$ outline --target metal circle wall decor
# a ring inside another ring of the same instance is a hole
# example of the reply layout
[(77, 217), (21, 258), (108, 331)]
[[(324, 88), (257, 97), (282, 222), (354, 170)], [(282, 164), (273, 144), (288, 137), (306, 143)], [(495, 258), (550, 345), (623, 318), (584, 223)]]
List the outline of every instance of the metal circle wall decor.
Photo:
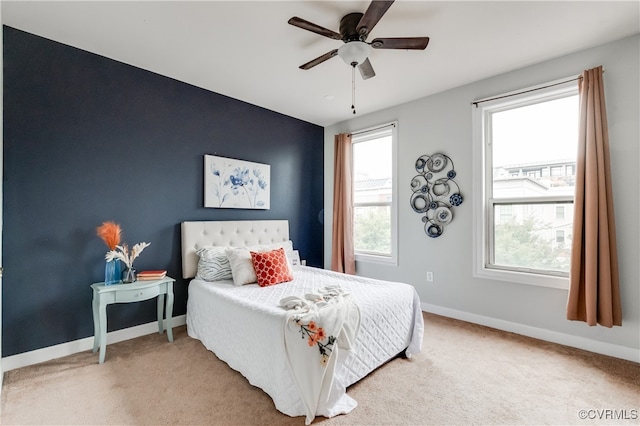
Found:
[(454, 179), (456, 175), (453, 162), (447, 155), (440, 153), (420, 156), (415, 163), (415, 168), (418, 173), (411, 181), (412, 196), (409, 203), (416, 213), (423, 214), (424, 231), (429, 237), (436, 238), (442, 235), (445, 226), (453, 221), (453, 207), (459, 206), (463, 201), (459, 186)]

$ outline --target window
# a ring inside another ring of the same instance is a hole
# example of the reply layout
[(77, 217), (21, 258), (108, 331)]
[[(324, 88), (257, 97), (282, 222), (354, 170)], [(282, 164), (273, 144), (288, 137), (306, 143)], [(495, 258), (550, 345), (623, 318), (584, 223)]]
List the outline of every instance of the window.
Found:
[(353, 154), (354, 214), (354, 246), (357, 261), (374, 261), (396, 263), (397, 259), (396, 239), (397, 193), (396, 189), (397, 185), (395, 161), (396, 155), (396, 122), (371, 130), (367, 130), (354, 133), (352, 137)]
[(571, 176), (575, 175), (575, 168), (576, 168), (575, 164), (571, 164), (573, 165), (567, 165), (566, 168), (566, 175)]
[[(566, 244), (565, 230), (572, 228), (572, 221), (579, 114), (577, 82), (561, 84), (550, 84), (545, 88), (524, 89), (523, 93), (477, 104), (474, 108), (474, 160), (480, 166), (476, 170), (474, 193), (481, 194), (474, 205), (475, 235), (474, 255), (476, 276), (533, 284), (564, 288), (568, 287), (570, 244)], [(514, 171), (527, 171), (521, 174)]]
[(562, 176), (563, 174), (563, 170), (562, 166), (553, 166), (555, 167), (551, 167), (551, 176)]

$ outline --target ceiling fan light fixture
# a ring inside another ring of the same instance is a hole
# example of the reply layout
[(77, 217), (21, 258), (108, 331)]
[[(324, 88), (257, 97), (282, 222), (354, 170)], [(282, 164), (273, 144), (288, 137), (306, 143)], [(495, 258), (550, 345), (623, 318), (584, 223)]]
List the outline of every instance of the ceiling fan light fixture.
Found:
[(363, 63), (367, 58), (369, 54), (371, 49), (370, 45), (364, 42), (360, 41), (352, 41), (344, 44), (338, 50), (338, 56), (340, 56), (347, 65), (358, 65)]

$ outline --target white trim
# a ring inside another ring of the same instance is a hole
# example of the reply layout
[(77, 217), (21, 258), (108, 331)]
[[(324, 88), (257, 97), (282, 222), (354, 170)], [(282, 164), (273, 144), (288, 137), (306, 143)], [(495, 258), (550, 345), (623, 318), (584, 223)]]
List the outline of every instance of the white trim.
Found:
[(423, 311), (497, 329), (562, 345), (576, 348), (604, 355), (640, 363), (640, 350), (615, 344), (598, 341), (582, 337), (570, 335), (553, 331), (507, 321), (443, 307), (422, 302), (421, 305)]
[[(542, 271), (529, 271), (506, 267), (501, 268), (490, 265), (489, 253), (492, 243), (492, 215), (493, 203), (499, 204), (515, 200), (509, 199), (493, 199), (489, 185), (492, 179), (492, 159), (487, 153), (487, 140), (491, 123), (485, 120), (485, 114), (509, 109), (514, 107), (536, 103), (543, 99), (548, 100), (561, 98), (571, 91), (577, 92), (577, 85), (575, 79), (565, 78), (501, 95), (509, 98), (500, 97), (490, 101), (475, 101), (484, 103), (472, 107), (472, 171), (473, 175), (472, 190), (477, 196), (473, 198), (473, 265), (472, 272), (474, 277), (490, 280), (505, 281), (520, 284), (524, 284), (568, 290), (569, 286), (569, 278), (563, 274), (549, 273)], [(554, 201), (557, 197), (545, 197), (543, 202)], [(517, 202), (521, 203), (528, 200), (523, 199)], [(535, 90), (541, 90), (537, 93), (531, 93)], [(566, 201), (563, 197), (561, 201)]]
[[(94, 336), (85, 338), (56, 345), (2, 358), (3, 372), (48, 361), (81, 352), (93, 349)], [(158, 322), (154, 321), (149, 323), (110, 332), (107, 333), (107, 345), (131, 339), (158, 332)], [(186, 315), (182, 315), (171, 318), (173, 327), (181, 326), (186, 324)], [(96, 353), (96, 364), (98, 361), (98, 353)]]
[(351, 133), (364, 134), (366, 135), (352, 137), (352, 138), (361, 139), (353, 143), (359, 143), (378, 138), (385, 135), (390, 134), (392, 139), (392, 156), (391, 160), (392, 164), (392, 203), (380, 205), (389, 205), (391, 218), (391, 251), (390, 255), (377, 255), (369, 253), (355, 253), (355, 261), (358, 262), (398, 265), (398, 253), (399, 249), (398, 244), (398, 223), (399, 189), (398, 177), (399, 173), (398, 164), (398, 149), (399, 144), (398, 137), (398, 121), (395, 120), (388, 123), (366, 129), (359, 130)]
[[(547, 330), (448, 308), (422, 302), (420, 307), (423, 311), (435, 314), (526, 336), (554, 343), (586, 350), (592, 352), (640, 363), (640, 351), (627, 347)], [(32, 351), (3, 358), (3, 372), (40, 363), (92, 349), (93, 345), (93, 336), (82, 339)], [(107, 345), (139, 337), (157, 332), (157, 321), (107, 333)], [(186, 324), (186, 315), (181, 315), (173, 318), (173, 326), (178, 327)]]
[(352, 137), (355, 136), (357, 137), (360, 134), (367, 133), (369, 138), (374, 139), (378, 137), (382, 134), (388, 133), (387, 127), (397, 127), (398, 123), (396, 119), (387, 123), (382, 124), (355, 131), (349, 132)]
[(388, 264), (393, 265), (398, 265), (397, 256), (379, 255), (374, 254), (357, 253), (355, 255), (355, 259), (356, 263), (360, 262), (367, 263)]
[[(526, 100), (535, 99), (539, 96), (534, 93), (539, 90), (552, 96), (559, 93), (564, 93), (567, 87), (577, 87), (577, 82), (582, 76), (567, 76), (567, 77), (551, 81), (546, 83), (542, 83), (521, 89), (508, 92), (497, 95), (490, 98), (482, 99), (471, 102), (471, 105), (476, 108), (480, 108), (480, 104), (491, 105), (503, 105), (502, 109), (510, 109), (515, 104), (521, 104), (523, 99)], [(511, 98), (509, 101), (505, 98)]]
[(532, 273), (521, 271), (485, 267), (481, 264), (475, 264), (474, 276), (478, 278), (510, 282), (516, 284), (526, 284), (559, 289), (568, 291), (569, 287), (569, 278), (557, 275), (537, 273)]

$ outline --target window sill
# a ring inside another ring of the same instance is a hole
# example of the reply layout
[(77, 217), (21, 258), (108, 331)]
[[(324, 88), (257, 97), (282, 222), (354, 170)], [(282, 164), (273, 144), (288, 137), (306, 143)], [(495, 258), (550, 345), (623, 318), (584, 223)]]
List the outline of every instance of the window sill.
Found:
[(520, 272), (484, 268), (479, 268), (474, 271), (474, 277), (483, 279), (492, 280), (504, 281), (513, 283), (530, 285), (567, 290), (569, 289), (569, 278), (565, 277), (539, 274)]
[(397, 266), (397, 259), (392, 256), (380, 256), (365, 254), (356, 254), (355, 257), (356, 262), (372, 263), (379, 264), (388, 265), (392, 265)]

